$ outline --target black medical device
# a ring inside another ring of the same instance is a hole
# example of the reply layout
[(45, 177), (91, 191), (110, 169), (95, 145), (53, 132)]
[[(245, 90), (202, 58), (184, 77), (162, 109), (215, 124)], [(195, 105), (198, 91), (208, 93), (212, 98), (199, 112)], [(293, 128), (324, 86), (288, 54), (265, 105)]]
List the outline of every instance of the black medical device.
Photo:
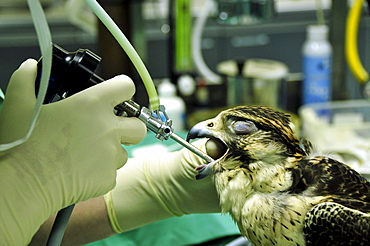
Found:
[[(75, 52), (69, 52), (54, 44), (53, 49), (52, 63), (51, 74), (49, 79), (49, 83), (44, 102), (45, 104), (65, 98), (103, 81), (103, 80), (95, 74), (95, 70), (100, 62), (101, 58), (87, 49), (80, 49)], [(41, 75), (41, 67), (42, 58), (38, 64), (38, 76), (36, 80), (36, 92), (38, 91), (38, 87)]]

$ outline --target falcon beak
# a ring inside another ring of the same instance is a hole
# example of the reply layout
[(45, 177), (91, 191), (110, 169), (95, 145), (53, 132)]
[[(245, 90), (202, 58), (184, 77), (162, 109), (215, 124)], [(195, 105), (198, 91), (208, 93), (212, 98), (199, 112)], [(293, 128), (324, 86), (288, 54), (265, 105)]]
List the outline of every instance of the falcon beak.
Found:
[(216, 135), (210, 130), (208, 126), (209, 122), (208, 121), (204, 121), (197, 124), (193, 127), (190, 130), (187, 136), (186, 140), (189, 141), (192, 139), (201, 138), (207, 138), (209, 139), (206, 144), (206, 153), (214, 159), (218, 159), (225, 155), (226, 152), (228, 152), (228, 148), (226, 143), (224, 142), (222, 138)]
[(204, 121), (197, 124), (191, 128), (187, 136), (186, 140), (189, 141), (192, 139), (201, 138), (209, 138), (206, 144), (206, 151), (208, 155), (217, 160), (213, 162), (206, 165), (202, 165), (196, 168), (199, 173), (196, 178), (201, 179), (207, 176), (213, 172), (212, 168), (215, 163), (229, 151), (222, 139), (220, 139), (211, 132), (207, 126), (207, 122)]
[(188, 143), (191, 139), (202, 138), (206, 137), (207, 138), (214, 138), (213, 134), (209, 130), (206, 126), (206, 122), (204, 121), (193, 126), (190, 130), (187, 136), (186, 141), (188, 141)]

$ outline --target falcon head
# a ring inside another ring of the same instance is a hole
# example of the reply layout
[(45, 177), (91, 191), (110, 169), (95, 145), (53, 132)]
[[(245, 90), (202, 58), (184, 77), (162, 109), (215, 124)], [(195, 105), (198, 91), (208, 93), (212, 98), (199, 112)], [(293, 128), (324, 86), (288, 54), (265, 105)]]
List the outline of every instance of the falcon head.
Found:
[[(286, 114), (267, 107), (257, 106), (240, 106), (220, 112), (215, 118), (197, 124), (189, 131), (187, 139), (204, 138), (210, 138), (206, 146), (208, 155), (217, 160), (213, 166), (212, 170), (216, 177), (221, 174), (226, 180), (230, 181), (239, 176), (243, 176), (244, 180), (249, 180), (253, 181), (266, 179), (265, 185), (278, 177), (283, 180), (286, 171), (292, 168), (297, 161), (305, 155), (305, 153), (291, 127), (290, 117)], [(258, 185), (262, 185), (260, 181)]]

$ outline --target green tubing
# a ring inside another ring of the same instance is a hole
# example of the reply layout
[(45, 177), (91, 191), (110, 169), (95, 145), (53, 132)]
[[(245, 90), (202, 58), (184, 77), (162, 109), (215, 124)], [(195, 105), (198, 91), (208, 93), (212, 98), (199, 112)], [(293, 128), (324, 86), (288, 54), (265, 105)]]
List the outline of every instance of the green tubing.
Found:
[(141, 59), (134, 48), (119, 28), (111, 18), (106, 12), (99, 4), (96, 0), (85, 0), (85, 2), (91, 9), (100, 20), (104, 24), (124, 50), (127, 54), (131, 60), (137, 70), (139, 74), (142, 79), (148, 94), (150, 106), (152, 110), (157, 110), (160, 104), (158, 95), (155, 87), (151, 77), (149, 73)]

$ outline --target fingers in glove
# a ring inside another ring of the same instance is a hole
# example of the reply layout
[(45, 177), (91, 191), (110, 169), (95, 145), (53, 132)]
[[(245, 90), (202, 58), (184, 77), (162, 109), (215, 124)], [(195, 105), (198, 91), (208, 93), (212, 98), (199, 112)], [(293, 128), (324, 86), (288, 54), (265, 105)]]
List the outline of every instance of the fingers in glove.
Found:
[[(204, 164), (206, 164), (206, 161), (201, 158), (189, 150), (185, 148), (183, 148), (182, 151), (184, 152), (183, 155), (183, 161), (185, 161), (190, 167), (191, 165), (192, 172), (198, 166)], [(193, 145), (205, 153), (207, 153), (206, 148), (206, 144), (208, 140), (208, 139), (203, 138), (205, 139), (200, 139), (191, 143)]]
[[(124, 75), (119, 75), (108, 80), (95, 86), (91, 87), (86, 90), (86, 93), (93, 95), (97, 98), (103, 102), (109, 102), (112, 108), (119, 104), (132, 98), (135, 92), (135, 87), (133, 81), (128, 76)], [(84, 92), (81, 93), (85, 94)]]
[(26, 133), (29, 127), (31, 119), (32, 119), (33, 111), (36, 101), (35, 90), (35, 82), (37, 71), (37, 62), (32, 59), (28, 59), (14, 72), (10, 80), (0, 115), (0, 131), (1, 143), (9, 143), (23, 137)]
[(118, 147), (121, 149), (118, 149), (117, 154), (118, 155), (117, 160), (117, 169), (120, 169), (125, 163), (126, 165), (126, 163), (128, 159), (128, 154), (126, 150), (121, 146), (122, 147)]
[(144, 123), (140, 120), (136, 118), (124, 117), (118, 117), (119, 119), (118, 133), (120, 137), (121, 141), (121, 143), (127, 146), (131, 145), (135, 145), (139, 143), (145, 138), (146, 134), (146, 127)]
[[(21, 65), (13, 74), (11, 78), (7, 89), (6, 96), (6, 101), (16, 102), (20, 102), (16, 105), (22, 106), (26, 106), (32, 108), (36, 99), (35, 94), (35, 81), (37, 73), (37, 61), (33, 59), (29, 59), (24, 62)], [(26, 105), (30, 103), (33, 105)]]

